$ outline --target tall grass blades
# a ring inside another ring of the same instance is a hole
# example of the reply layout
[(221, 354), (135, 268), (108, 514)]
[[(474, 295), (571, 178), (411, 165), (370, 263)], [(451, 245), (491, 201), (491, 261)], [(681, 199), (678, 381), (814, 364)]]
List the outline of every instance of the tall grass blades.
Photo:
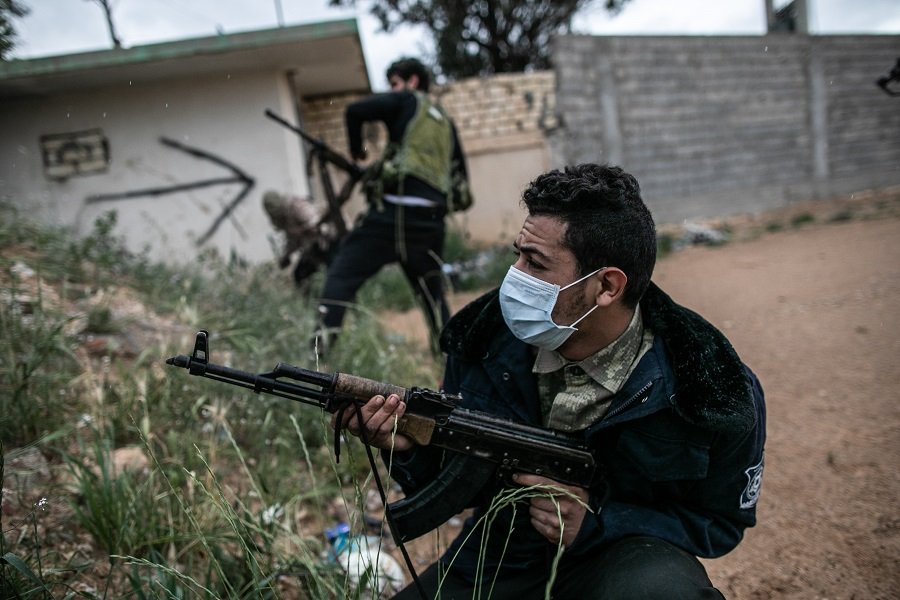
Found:
[[(428, 353), (383, 329), (377, 310), (355, 306), (325, 365), (312, 349), (317, 325), (315, 294), (302, 295), (274, 265), (249, 265), (202, 251), (190, 267), (170, 267), (127, 252), (118, 236), (115, 212), (101, 216), (90, 234), (78, 240), (65, 230), (32, 223), (0, 204), (0, 437), (11, 456), (22, 448), (38, 447), (49, 462), (47, 481), (17, 491), (18, 503), (4, 495), (4, 528), (0, 542), (1, 598), (278, 598), (295, 599), (371, 598), (372, 573), (348, 573), (330, 555), (324, 530), (339, 521), (349, 521), (353, 532), (364, 532), (371, 507), (371, 472), (357, 438), (346, 439), (339, 465), (333, 458), (329, 415), (317, 408), (242, 390), (165, 367), (165, 358), (188, 351), (198, 328), (210, 330), (211, 361), (250, 371), (269, 371), (278, 361), (326, 371), (341, 371), (407, 386), (438, 387), (441, 365)], [(28, 520), (29, 498), (43, 491), (42, 484), (60, 500), (53, 525)], [(384, 295), (410, 294), (407, 282), (385, 280)]]
[(22, 288), (14, 275), (10, 285), (0, 291), (0, 435), (9, 445), (14, 447), (35, 439), (63, 425), (69, 420), (72, 410), (67, 385), (76, 375), (78, 368), (66, 327), (72, 320), (46, 305), (40, 280), (33, 282), (31, 292)]

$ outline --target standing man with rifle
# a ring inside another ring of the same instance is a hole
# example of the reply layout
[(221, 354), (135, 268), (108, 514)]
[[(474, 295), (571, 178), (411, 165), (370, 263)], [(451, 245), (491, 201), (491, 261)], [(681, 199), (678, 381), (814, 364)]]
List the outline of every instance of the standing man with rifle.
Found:
[[(722, 333), (697, 314), (677, 304), (651, 281), (656, 255), (655, 227), (635, 178), (616, 167), (587, 164), (539, 175), (523, 193), (528, 215), (513, 245), (518, 256), (500, 287), (467, 305), (445, 326), (440, 344), (448, 356), (444, 392), (458, 395), (464, 408), (581, 438), (598, 465), (588, 485), (555, 482), (552, 471), (518, 473), (509, 481), (484, 484), (473, 499), (475, 511), (445, 554), (418, 577), (421, 587), (409, 586), (395, 597), (405, 600), (422, 596), (459, 600), (477, 597), (500, 599), (615, 599), (722, 598), (696, 557), (718, 557), (732, 550), (755, 520), (762, 475), (765, 434), (764, 396), (759, 382)], [(419, 444), (394, 428), (408, 407), (395, 393), (375, 394), (361, 409), (334, 416), (333, 423), (383, 449), (393, 477), (410, 496), (436, 482), (446, 456), (440, 447)], [(538, 486), (516, 503), (497, 502), (512, 486)]]
[(441, 271), (445, 231), (444, 217), (458, 199), (468, 194), (466, 165), (455, 126), (443, 110), (429, 100), (430, 73), (417, 59), (403, 59), (392, 64), (386, 71), (391, 92), (371, 96), (347, 107), (346, 120), (350, 151), (354, 160), (366, 160), (367, 152), (363, 144), (362, 127), (365, 122), (380, 121), (387, 126), (389, 144), (379, 167), (381, 172), (368, 186), (369, 207), (355, 228), (346, 236), (328, 270), (319, 308), (325, 339), (318, 342), (327, 346), (341, 328), (347, 305), (352, 302), (361, 286), (387, 264), (399, 263), (425, 312), (435, 349), (439, 332), (449, 317)]

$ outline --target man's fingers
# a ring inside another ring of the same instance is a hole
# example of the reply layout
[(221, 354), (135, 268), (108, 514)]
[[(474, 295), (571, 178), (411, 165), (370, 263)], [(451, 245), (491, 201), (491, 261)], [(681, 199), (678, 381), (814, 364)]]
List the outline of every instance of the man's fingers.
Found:
[[(575, 486), (564, 484), (554, 480), (541, 476), (522, 473), (517, 473), (513, 475), (513, 480), (517, 483), (523, 486), (543, 486), (547, 493), (553, 496), (559, 500), (575, 498), (579, 498), (586, 501), (588, 495), (586, 489)], [(552, 501), (547, 498), (542, 496), (537, 496), (532, 501), (541, 501), (552, 504)]]
[(386, 398), (380, 395), (373, 397), (361, 407), (349, 406), (344, 410), (339, 424), (337, 413), (332, 418), (332, 427), (338, 426), (359, 437), (363, 430), (370, 441), (377, 436), (383, 436), (391, 433), (394, 429), (395, 419), (403, 415), (405, 411), (405, 405), (396, 394), (392, 394)]
[(561, 521), (554, 515), (548, 518), (544, 512), (539, 519), (532, 515), (531, 522), (533, 527), (546, 538), (552, 542), (558, 542), (562, 532)]
[(548, 485), (560, 485), (555, 481), (545, 477), (531, 474), (521, 473), (517, 473), (513, 475), (514, 481), (523, 486)]
[(558, 501), (557, 503), (544, 496), (536, 496), (531, 499), (531, 506), (533, 510), (556, 514)]
[[(372, 411), (369, 415), (364, 415), (367, 430), (373, 434), (389, 434), (394, 428), (395, 420), (403, 414), (404, 407), (398, 396), (394, 395), (390, 395), (387, 399), (383, 399), (378, 405), (376, 410)], [(365, 406), (369, 407), (370, 403)]]
[(397, 394), (391, 394), (386, 398), (380, 395), (374, 396), (362, 406), (351, 405), (331, 416), (331, 425), (333, 429), (340, 428), (361, 439), (370, 445), (384, 449), (395, 448), (400, 451), (410, 450), (413, 444), (407, 437), (401, 434), (394, 436), (397, 420), (405, 414), (406, 405)]
[[(383, 404), (386, 399), (382, 396), (375, 396), (358, 409), (355, 405), (349, 405), (342, 411), (338, 411), (333, 415), (331, 420), (333, 429), (339, 425), (341, 429), (346, 429), (354, 434), (358, 434), (360, 430), (359, 416), (361, 416), (364, 423), (368, 422), (372, 414), (378, 410)], [(342, 419), (338, 424), (338, 418)]]

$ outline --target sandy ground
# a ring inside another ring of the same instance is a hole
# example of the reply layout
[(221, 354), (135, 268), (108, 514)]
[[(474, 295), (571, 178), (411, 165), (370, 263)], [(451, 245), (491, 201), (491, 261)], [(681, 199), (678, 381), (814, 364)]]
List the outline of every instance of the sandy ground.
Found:
[[(728, 556), (705, 562), (715, 584), (731, 599), (900, 599), (900, 516), (897, 509), (900, 486), (900, 305), (900, 187), (885, 193), (798, 206), (753, 218), (730, 220), (733, 240), (720, 247), (693, 246), (676, 252), (658, 262), (654, 280), (679, 302), (699, 312), (725, 332), (743, 359), (757, 372), (766, 391), (768, 410), (766, 466), (756, 528), (749, 530), (742, 544)], [(456, 530), (453, 522), (408, 545), (419, 571), (432, 561)], [(383, 315), (385, 326), (425, 343), (424, 321), (419, 311)], [(451, 304), (457, 310), (474, 295), (452, 295)], [(176, 331), (175, 325), (160, 322), (154, 329)]]
[(758, 526), (748, 532), (743, 543), (730, 555), (707, 563), (713, 579), (730, 598), (900, 598), (900, 517), (897, 512), (900, 458), (900, 295), (900, 219), (812, 226), (804, 230), (766, 235), (757, 241), (718, 248), (692, 248), (661, 262), (656, 280), (678, 300), (703, 314), (727, 334), (742, 357), (758, 373), (767, 394), (768, 434), (766, 463)]
[[(891, 198), (865, 198), (802, 206), (739, 223), (732, 242), (720, 247), (689, 247), (659, 261), (654, 280), (679, 302), (698, 311), (726, 333), (742, 357), (760, 377), (766, 391), (768, 411), (766, 466), (756, 528), (749, 530), (740, 546), (727, 556), (705, 562), (713, 582), (730, 598), (852, 599), (900, 598), (900, 517), (897, 512), (900, 489), (900, 313), (900, 204), (896, 192)], [(440, 541), (423, 539), (414, 546), (421, 565), (440, 545)], [(795, 228), (789, 224), (798, 214), (815, 214), (815, 221)], [(765, 225), (780, 220), (787, 225), (783, 231), (758, 233)], [(830, 216), (850, 210), (854, 218), (830, 223)], [(413, 329), (422, 317), (407, 314), (406, 326)], [(455, 296), (455, 306), (469, 299)]]

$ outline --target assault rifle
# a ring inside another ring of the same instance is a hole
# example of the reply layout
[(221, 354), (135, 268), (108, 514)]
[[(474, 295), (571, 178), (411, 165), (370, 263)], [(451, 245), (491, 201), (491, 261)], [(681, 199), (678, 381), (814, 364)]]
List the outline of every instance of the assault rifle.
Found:
[(209, 362), (208, 331), (202, 330), (197, 333), (193, 354), (176, 356), (165, 360), (168, 365), (187, 369), (191, 375), (200, 376), (252, 390), (312, 405), (333, 413), (364, 403), (376, 395), (398, 394), (407, 405), (405, 415), (398, 421), (397, 430), (422, 445), (432, 445), (449, 451), (442, 470), (432, 482), (415, 494), (387, 506), (394, 535), (401, 544), (434, 529), (467, 507), (476, 494), (493, 478), (505, 478), (518, 471), (546, 476), (562, 483), (585, 487), (591, 484), (595, 469), (594, 458), (579, 437), (521, 424), (458, 406), (462, 397), (416, 387), (408, 388), (342, 373), (324, 373), (279, 362), (272, 371), (258, 374), (245, 372)]
[[(370, 175), (369, 170), (361, 168), (330, 147), (323, 141), (312, 136), (302, 129), (290, 123), (267, 108), (264, 115), (275, 121), (299, 135), (310, 147), (309, 157), (317, 161), (321, 181), (329, 208), (327, 216), (334, 224), (337, 229), (339, 239), (343, 237), (347, 232), (346, 224), (340, 211), (342, 206), (349, 198), (356, 184), (366, 179)], [(339, 193), (336, 194), (327, 167), (328, 163), (345, 172), (348, 176)]]

